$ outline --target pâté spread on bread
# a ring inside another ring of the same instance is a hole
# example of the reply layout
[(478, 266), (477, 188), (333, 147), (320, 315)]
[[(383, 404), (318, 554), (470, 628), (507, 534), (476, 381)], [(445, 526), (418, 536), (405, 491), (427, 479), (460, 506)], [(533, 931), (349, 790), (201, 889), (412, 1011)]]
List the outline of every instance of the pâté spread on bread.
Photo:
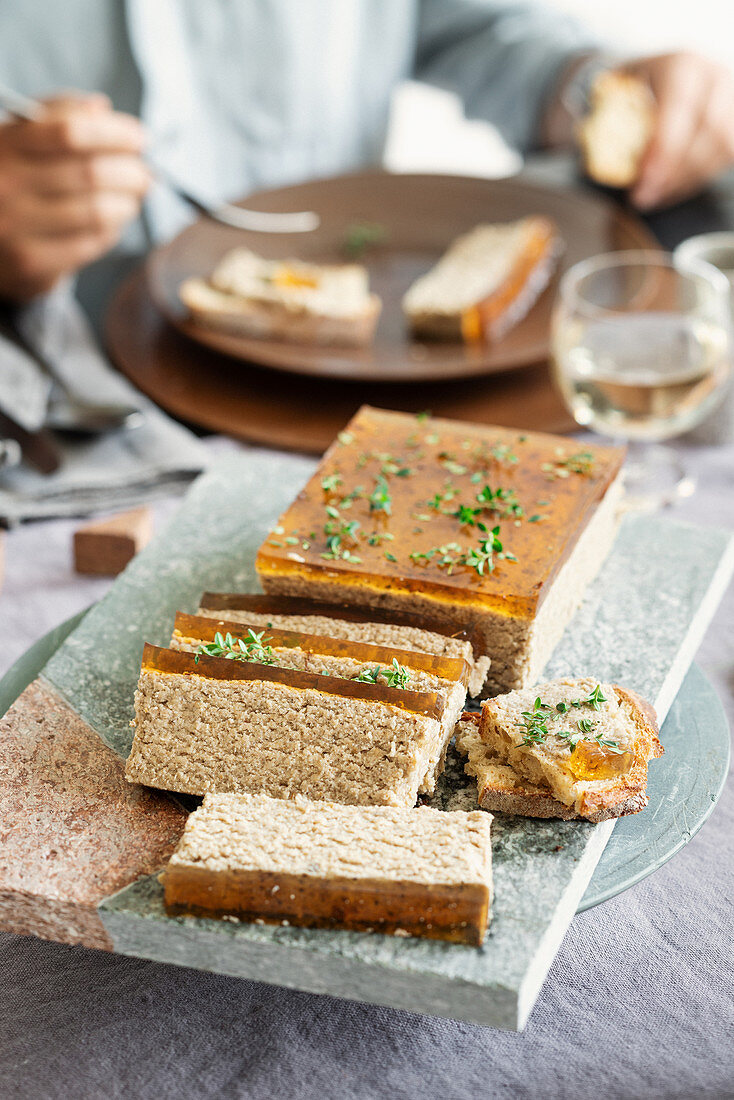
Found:
[(367, 269), (358, 264), (314, 264), (295, 259), (277, 260), (266, 259), (245, 248), (237, 248), (225, 254), (208, 278), (190, 277), (180, 285), (179, 294), (193, 322), (240, 336), (312, 344), (360, 346), (371, 342), (381, 309), (381, 300), (370, 291)]
[(456, 729), (457, 748), (468, 756), (466, 771), (478, 779), (478, 804), (487, 809), (537, 817), (578, 818), (596, 822), (638, 812), (647, 805), (647, 772), (649, 760), (663, 755), (655, 712), (651, 705), (629, 689), (613, 684), (603, 684), (590, 678), (556, 680), (484, 701), (481, 716), (467, 715)]

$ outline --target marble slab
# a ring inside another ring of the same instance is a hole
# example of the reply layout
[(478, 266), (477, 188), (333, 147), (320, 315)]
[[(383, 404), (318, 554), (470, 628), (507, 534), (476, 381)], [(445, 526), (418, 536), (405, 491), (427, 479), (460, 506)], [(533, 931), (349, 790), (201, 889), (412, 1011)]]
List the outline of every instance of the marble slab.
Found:
[[(102, 902), (99, 914), (116, 951), (322, 992), (511, 1028), (523, 1027), (562, 937), (614, 825), (501, 819), (494, 840), (496, 899), (490, 935), (481, 949), (410, 939), (167, 917), (162, 910), (162, 891), (155, 877), (145, 878)], [(126, 756), (131, 740), (132, 701), (143, 641), (166, 643), (175, 609), (193, 610), (202, 589), (255, 589), (254, 555), (269, 526), (313, 470), (313, 462), (295, 456), (245, 456), (226, 459), (195, 483), (177, 517), (123, 573), (104, 600), (91, 611), (46, 666), (43, 674), (114, 751)], [(729, 534), (671, 523), (663, 517), (628, 516), (612, 553), (552, 658), (550, 674), (582, 672), (626, 683), (651, 699), (663, 718), (734, 567), (734, 547)], [(475, 791), (453, 758), (436, 795), (438, 805), (469, 805)]]
[(0, 925), (8, 931), (110, 950), (114, 948), (96, 907), (104, 897), (165, 865), (177, 843), (188, 815), (166, 795), (126, 783), (122, 761), (99, 738), (49, 684), (35, 680), (20, 695), (0, 721)]

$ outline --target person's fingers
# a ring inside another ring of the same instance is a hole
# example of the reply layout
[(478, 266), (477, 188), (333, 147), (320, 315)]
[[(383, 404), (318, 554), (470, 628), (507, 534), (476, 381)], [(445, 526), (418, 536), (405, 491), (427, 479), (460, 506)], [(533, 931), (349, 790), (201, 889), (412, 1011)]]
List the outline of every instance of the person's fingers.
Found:
[(632, 202), (641, 207), (648, 207), (656, 204), (682, 160), (692, 141), (704, 109), (706, 81), (699, 69), (685, 58), (675, 58), (665, 67), (655, 83), (654, 90), (657, 102), (655, 129), (642, 161), (638, 178), (631, 195)]
[(5, 242), (0, 249), (1, 267), (4, 273), (3, 291), (15, 300), (22, 300), (51, 290), (62, 277), (77, 270), (96, 259), (114, 245), (119, 237), (120, 229), (53, 238), (41, 237), (28, 237), (21, 240)]
[(57, 114), (52, 113), (36, 121), (19, 121), (3, 127), (2, 141), (7, 148), (24, 155), (35, 156), (73, 154), (92, 154), (110, 152), (140, 154), (145, 146), (145, 131), (139, 120), (130, 115), (102, 110), (71, 109)]
[(704, 121), (705, 128), (714, 135), (726, 166), (734, 161), (734, 115), (732, 111), (732, 104), (734, 100), (734, 79), (729, 71), (723, 69), (708, 98), (705, 110)]
[(141, 197), (147, 192), (152, 179), (150, 171), (141, 159), (135, 155), (110, 153), (93, 156), (80, 155), (76, 156), (33, 158), (19, 158), (15, 179), (16, 188), (35, 192), (39, 195), (58, 195), (99, 191), (120, 191)]
[(64, 113), (69, 110), (84, 109), (95, 111), (108, 111), (112, 109), (112, 102), (107, 94), (99, 92), (83, 92), (72, 90), (60, 92), (42, 100), (46, 115)]
[(659, 209), (669, 206), (681, 201), (701, 189), (708, 179), (722, 167), (716, 143), (711, 133), (704, 128), (699, 128), (684, 158), (657, 191), (653, 206)]
[[(139, 208), (139, 197), (120, 191), (93, 191), (85, 193), (39, 197), (25, 194), (12, 213), (13, 220), (23, 236), (60, 237), (78, 234), (103, 233), (119, 229), (136, 216)], [(4, 237), (11, 238), (16, 235), (12, 222), (5, 223), (0, 211), (0, 231)]]
[[(689, 105), (694, 124), (685, 143), (679, 142), (671, 153), (664, 173), (651, 183), (649, 175), (642, 175), (631, 195), (633, 201), (644, 207), (669, 205), (693, 194), (734, 161), (734, 124), (731, 113), (731, 104), (734, 97), (734, 81), (724, 68), (710, 66), (697, 84), (697, 100), (692, 100)], [(643, 164), (643, 173), (648, 170), (649, 160)]]

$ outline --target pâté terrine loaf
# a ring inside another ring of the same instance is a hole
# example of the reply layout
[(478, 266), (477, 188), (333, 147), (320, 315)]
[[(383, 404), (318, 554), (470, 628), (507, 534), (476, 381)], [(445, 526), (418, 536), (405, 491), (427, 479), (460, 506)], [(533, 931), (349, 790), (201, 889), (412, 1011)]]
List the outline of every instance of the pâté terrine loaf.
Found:
[(617, 527), (624, 449), (583, 444), (552, 435), (481, 426), (383, 411), (364, 406), (325, 454), (315, 474), (262, 543), (255, 565), (266, 593), (349, 605), (382, 613), (409, 612), (451, 631), (464, 631), (472, 637), (474, 657), (485, 655), (492, 660), (486, 686), (490, 693), (512, 690), (536, 680), (613, 543)]
[(414, 805), (419, 791), (432, 791), (466, 694), (467, 665), (464, 660), (412, 653), (285, 631), (256, 632), (241, 629), (236, 637), (222, 621), (179, 615), (174, 636), (175, 650), (146, 646), (135, 701), (135, 736), (126, 769), (127, 779), (163, 789), (196, 794), (211, 792), (260, 792), (283, 798), (303, 796), (355, 804)]
[(198, 614), (210, 618), (221, 618), (239, 624), (247, 623), (258, 629), (274, 627), (416, 652), (463, 659), (469, 665), (468, 691), (473, 697), (481, 694), (490, 664), (490, 658), (475, 652), (474, 646), (481, 641), (465, 631), (452, 628), (443, 621), (433, 621), (425, 615), (417, 615), (401, 610), (384, 611), (359, 607), (349, 603), (327, 604), (307, 599), (245, 593), (206, 593), (201, 596)]
[(479, 946), (487, 929), (492, 892), (490, 826), (491, 816), (483, 812), (443, 812), (427, 808), (359, 807), (303, 800), (279, 801), (260, 795), (210, 794), (189, 818), (179, 845), (164, 873), (165, 904), (169, 914), (225, 917), (313, 927), (420, 936)]

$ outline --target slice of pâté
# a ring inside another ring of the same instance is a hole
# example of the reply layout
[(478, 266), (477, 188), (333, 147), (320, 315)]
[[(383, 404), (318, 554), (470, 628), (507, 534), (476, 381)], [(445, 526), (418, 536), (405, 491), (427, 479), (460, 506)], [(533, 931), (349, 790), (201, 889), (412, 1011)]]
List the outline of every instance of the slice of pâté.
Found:
[(383, 646), (446, 657), (461, 658), (469, 663), (468, 693), (474, 697), (481, 693), (490, 663), (489, 658), (475, 653), (475, 639), (465, 632), (409, 612), (393, 610), (389, 612), (357, 607), (348, 603), (326, 604), (313, 600), (246, 593), (206, 593), (200, 599), (199, 614), (211, 618), (221, 618), (240, 624), (248, 624), (258, 630), (274, 627)]
[(613, 542), (616, 531), (624, 449), (589, 445), (554, 436), (387, 412), (364, 406), (325, 454), (319, 468), (262, 544), (255, 564), (267, 594), (349, 604), (382, 612), (406, 611), (472, 634), (475, 654), (486, 654), (492, 660), (486, 687), (492, 692), (511, 690), (536, 680)]
[(397, 687), (413, 693), (436, 693), (443, 699), (444, 709), (420, 788), (421, 792), (433, 793), (437, 776), (442, 770), (446, 749), (465, 703), (470, 666), (464, 657), (441, 656), (272, 627), (258, 630), (257, 624), (241, 623), (177, 613), (170, 648), (193, 652), (210, 645), (218, 638), (231, 641), (228, 652), (244, 656), (243, 645), (249, 661), (264, 661), (276, 667), (343, 679)]
[(426, 808), (356, 807), (296, 799), (287, 803), (258, 795), (207, 795), (202, 806), (190, 816), (178, 847), (164, 873), (165, 904), (170, 914), (228, 917), (314, 927), (420, 936), (479, 946), (485, 936), (492, 894), (490, 816), (482, 812), (444, 812)]
[[(356, 804), (414, 806), (419, 790), (432, 790), (445, 748), (452, 734), (452, 717), (465, 691), (419, 691), (393, 686), (382, 676), (369, 683), (344, 676), (336, 665), (329, 674), (146, 645), (135, 700), (135, 735), (125, 771), (128, 781), (182, 793), (261, 793), (280, 798), (304, 797)], [(264, 651), (260, 659), (268, 661), (272, 655)]]

